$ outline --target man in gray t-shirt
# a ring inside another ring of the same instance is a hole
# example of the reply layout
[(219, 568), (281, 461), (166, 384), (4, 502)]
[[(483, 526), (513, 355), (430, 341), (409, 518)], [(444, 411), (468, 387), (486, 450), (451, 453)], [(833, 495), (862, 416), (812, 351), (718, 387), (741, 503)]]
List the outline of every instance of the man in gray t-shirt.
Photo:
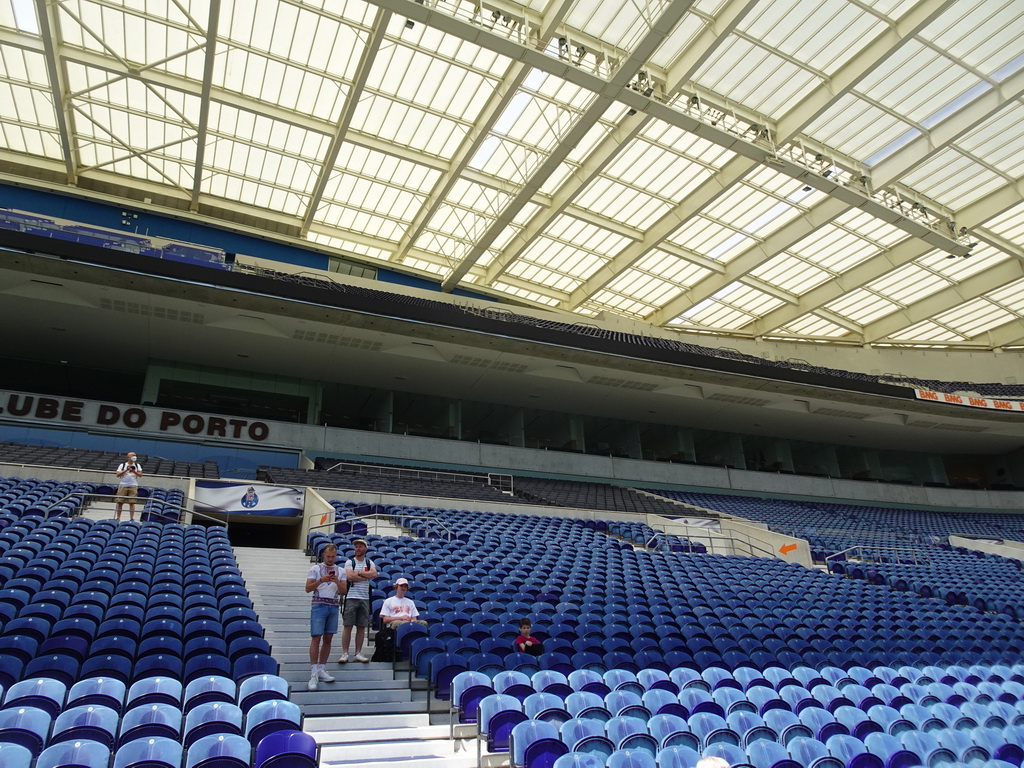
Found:
[(349, 659), (348, 649), (353, 627), (356, 627), (355, 652), (354, 660), (364, 663), (370, 661), (362, 652), (366, 631), (370, 624), (370, 583), (378, 574), (374, 563), (366, 557), (367, 543), (362, 539), (357, 539), (353, 542), (354, 552), (353, 557), (347, 560), (344, 565), (345, 576), (348, 582), (348, 591), (343, 612), (342, 653), (337, 663), (347, 663)]

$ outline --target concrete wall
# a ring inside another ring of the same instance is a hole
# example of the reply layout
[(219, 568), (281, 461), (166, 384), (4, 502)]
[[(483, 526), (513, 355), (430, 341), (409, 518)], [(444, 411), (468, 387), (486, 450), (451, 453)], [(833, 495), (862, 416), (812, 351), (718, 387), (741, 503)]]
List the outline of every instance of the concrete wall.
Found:
[(996, 540), (981, 540), (956, 536), (949, 536), (950, 545), (984, 552), (1008, 558), (1024, 561), (1024, 542), (1020, 542), (1008, 540), (998, 540), (1000, 543), (992, 543)]

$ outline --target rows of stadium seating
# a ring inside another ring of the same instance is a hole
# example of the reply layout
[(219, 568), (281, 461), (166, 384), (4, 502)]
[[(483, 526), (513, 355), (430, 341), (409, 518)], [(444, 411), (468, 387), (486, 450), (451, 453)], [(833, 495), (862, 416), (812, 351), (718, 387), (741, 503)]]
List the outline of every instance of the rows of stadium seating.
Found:
[(615, 752), (626, 750), (645, 756), (626, 765), (693, 766), (702, 754), (724, 757), (729, 764), (765, 768), (792, 766), (877, 768), (962, 762), (978, 764), (994, 758), (1018, 766), (1024, 757), (1024, 666), (1005, 667), (938, 667), (847, 671), (829, 666), (819, 672), (806, 667), (769, 677), (747, 667), (732, 674), (718, 670), (702, 675), (687, 669), (665, 671), (646, 669), (635, 675), (618, 669), (603, 674), (578, 670), (567, 676), (554, 672), (537, 673), (533, 679), (507, 671), (490, 677), (476, 672), (461, 672), (452, 682), (452, 716), (462, 722), (476, 722), (490, 750), (510, 750), (512, 766), (552, 765), (559, 756), (576, 753), (599, 759), (595, 765), (616, 764)]
[(351, 471), (324, 471), (265, 466), (260, 466), (257, 471), (257, 479), (266, 482), (336, 489), (355, 490), (421, 496), (500, 502), (528, 503), (525, 499), (511, 497), (484, 483), (463, 482), (459, 480), (432, 479), (424, 477), (391, 476)]
[(7, 209), (0, 209), (0, 228), (16, 230), (30, 234), (120, 250), (152, 257), (199, 264), (222, 269), (226, 268), (225, 253), (222, 249), (185, 243), (157, 242), (147, 236), (125, 231), (118, 231), (81, 224), (60, 222), (48, 217)]
[[(47, 466), (101, 471), (112, 475), (119, 464), (124, 461), (124, 455), (117, 452), (54, 446), (37, 445), (6, 441), (1, 441), (0, 446), (0, 463)], [(140, 456), (140, 462), (143, 466), (145, 474), (163, 476), (178, 476), (216, 479), (220, 477), (219, 467), (215, 461), (210, 460), (203, 462), (176, 461), (159, 457)]]
[(681, 508), (677, 505), (639, 493), (631, 489), (606, 483), (514, 476), (514, 487), (516, 495), (548, 505), (555, 506), (649, 514), (676, 516), (681, 514)]
[(817, 501), (754, 497), (729, 494), (649, 489), (653, 493), (708, 509), (766, 523), (772, 530), (807, 539), (813, 551), (820, 551), (826, 556), (853, 546), (891, 542), (924, 545), (956, 535), (1024, 540), (1024, 513), (993, 513), (897, 508)]
[[(601, 694), (593, 713), (603, 726), (595, 753), (620, 744), (607, 729), (613, 718), (638, 716), (651, 738), (650, 721), (673, 703), (652, 689), (672, 693), (683, 730), (695, 734), (722, 730), (738, 734), (742, 742), (700, 740), (701, 752), (733, 746), (751, 763), (753, 742), (777, 743), (799, 765), (816, 768), (836, 744), (820, 738), (828, 724), (809, 708), (851, 717), (841, 706), (870, 710), (863, 688), (915, 728), (892, 736), (919, 758), (934, 724), (909, 707), (956, 706), (986, 732), (1007, 711), (999, 709), (982, 725), (968, 705), (992, 707), (1019, 693), (1009, 665), (1020, 662), (1024, 630), (1010, 614), (983, 613), (973, 604), (955, 604), (773, 560), (644, 549), (653, 529), (557, 517), (418, 508), (385, 509), (416, 538), (366, 537), (380, 572), (373, 599), (381, 600), (396, 577), (406, 576), (431, 624), (403, 626), (398, 645), (440, 698), (450, 698), (457, 675), (471, 670), (497, 680), (529, 681), (530, 694), (562, 692), (563, 706), (545, 707), (570, 714), (571, 693)], [(22, 680), (52, 680), (69, 690), (82, 678), (118, 679), (127, 689), (153, 677), (172, 677), (186, 690), (191, 683), (217, 677), (243, 684), (248, 677), (269, 678), (276, 673), (222, 529), (42, 517), (26, 508), (0, 513), (5, 526), (0, 536), (0, 682), (6, 694)], [(781, 700), (806, 728), (814, 717), (817, 728), (805, 743), (760, 738), (742, 744), (746, 730), (729, 729), (728, 717), (755, 704), (768, 730)], [(174, 711), (149, 709), (157, 725), (178, 724), (176, 739), (178, 763), (192, 758), (186, 735), (187, 707), (167, 703)], [(546, 651), (538, 658), (513, 652), (517, 621), (529, 615)], [(347, 545), (356, 528), (347, 531), (309, 537), (314, 552), (330, 539)], [(623, 696), (607, 698), (631, 683), (640, 707), (620, 715)], [(237, 698), (224, 702), (223, 714), (244, 741), (233, 705), (245, 712)], [(662, 756), (662, 745), (651, 753), (648, 739), (624, 750)], [(118, 755), (126, 708), (114, 730), (113, 755)], [(689, 722), (702, 704), (722, 707), (722, 714), (701, 709), (701, 724)], [(709, 729), (706, 715), (723, 718), (727, 727)], [(825, 700), (822, 685), (842, 695)], [(335, 504), (351, 516), (358, 505)], [(924, 679), (938, 673), (963, 679)], [(44, 738), (52, 740), (52, 715)], [(723, 751), (733, 763), (740, 753)]]
[[(301, 711), (288, 697), (288, 683), (279, 676), (223, 528), (192, 525), (98, 521), (66, 516), (78, 509), (65, 509), (47, 519), (25, 504), (0, 512), (0, 763), (5, 768), (54, 768), (71, 765), (92, 768), (137, 765), (176, 768), (216, 764), (232, 768), (271, 765), (282, 755), (308, 768), (319, 764), (316, 742), (301, 731)], [(21, 498), (20, 488), (43, 499), (60, 483), (7, 479), (0, 482), (10, 500)]]
[[(78, 483), (47, 480), (12, 478), (0, 478), (0, 529), (12, 524), (24, 521), (25, 516), (45, 518), (78, 515), (90, 500), (104, 499), (114, 493), (114, 487), (92, 483)], [(178, 522), (181, 517), (181, 511), (184, 499), (184, 492), (178, 489), (155, 489), (140, 487), (138, 492), (142, 508), (140, 522)]]

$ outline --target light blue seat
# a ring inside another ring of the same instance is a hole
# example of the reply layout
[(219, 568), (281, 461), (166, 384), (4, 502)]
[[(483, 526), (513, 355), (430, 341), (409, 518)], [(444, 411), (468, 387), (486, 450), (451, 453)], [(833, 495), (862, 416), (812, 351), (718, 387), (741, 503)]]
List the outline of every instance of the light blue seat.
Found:
[[(37, 759), (36, 768), (64, 768), (69, 765), (78, 768), (107, 768), (110, 760), (110, 751), (109, 747), (98, 742), (87, 740), (78, 740), (54, 744), (44, 749)], [(12, 768), (7, 761), (7, 756), (0, 749), (0, 764), (7, 768)]]
[(43, 749), (44, 743), (51, 726), (51, 717), (46, 711), (33, 707), (19, 707), (10, 709), (0, 710), (0, 742), (4, 742), (19, 745), (27, 749), (33, 757), (38, 756)]
[(659, 751), (657, 758), (657, 763), (660, 768), (694, 768), (701, 757), (700, 753), (695, 750), (685, 746), (670, 746)]
[(886, 733), (871, 733), (863, 740), (867, 750), (881, 759), (886, 768), (912, 768), (920, 765), (920, 760), (916, 754), (906, 749), (896, 737)]
[(730, 744), (720, 743), (709, 745), (703, 752), (703, 757), (716, 757), (725, 760), (731, 768), (741, 768), (745, 766), (753, 767), (748, 761), (747, 755), (744, 749)]
[(113, 747), (119, 720), (118, 713), (111, 708), (98, 705), (82, 705), (67, 709), (56, 718), (49, 744), (53, 744), (70, 741), (86, 740), (102, 744), (109, 749)]
[(606, 764), (607, 768), (657, 768), (657, 763), (653, 754), (645, 750), (629, 749), (619, 749), (612, 753), (608, 758)]
[[(183, 712), (187, 715), (189, 711), (200, 704), (216, 701), (221, 701), (227, 703), (234, 703), (237, 697), (239, 701), (243, 701), (245, 696), (239, 692), (235, 682), (229, 678), (218, 676), (207, 676), (194, 679), (185, 687), (184, 696)], [(250, 681), (259, 681), (259, 676), (245, 679), (244, 683), (250, 683)], [(285, 683), (284, 695), (280, 698), (287, 698), (287, 683)], [(259, 686), (259, 682), (251, 684), (250, 688)], [(258, 703), (254, 701), (249, 704), (250, 708), (253, 703)], [(248, 708), (243, 707), (243, 712)], [(276, 678), (284, 682), (282, 678)]]
[(135, 740), (121, 746), (114, 755), (113, 768), (177, 768), (181, 765), (183, 752), (182, 745), (173, 739), (161, 737), (153, 737)]
[(801, 764), (794, 760), (784, 746), (776, 742), (764, 740), (759, 740), (747, 745), (746, 750), (747, 762), (755, 768), (802, 768)]
[(600, 756), (587, 753), (575, 753), (571, 752), (557, 758), (553, 763), (552, 768), (605, 768), (605, 762)]
[(543, 739), (548, 739), (560, 742), (558, 727), (551, 723), (530, 719), (518, 723), (511, 729), (510, 742), (510, 755), (511, 765), (517, 768), (526, 764), (525, 754), (528, 746), (534, 742)]
[(0, 764), (6, 768), (30, 768), (33, 758), (33, 754), (31, 750), (19, 744), (13, 743), (0, 743)]
[(745, 748), (755, 741), (762, 739), (773, 741), (778, 741), (778, 734), (766, 724), (763, 718), (756, 714), (745, 710), (731, 712), (725, 720), (729, 728), (740, 736), (740, 745)]
[(190, 747), (193, 743), (207, 736), (218, 734), (225, 734), (242, 735), (243, 713), (238, 705), (217, 701), (201, 704), (193, 708), (186, 716), (185, 720), (183, 742), (186, 748)]
[(849, 735), (834, 735), (825, 742), (826, 747), (830, 755), (839, 759), (845, 764), (846, 768), (886, 768), (883, 760), (878, 756), (872, 753), (860, 739)]
[(787, 748), (792, 758), (806, 768), (846, 768), (844, 761), (831, 755), (823, 743), (814, 738), (798, 737), (788, 743)]

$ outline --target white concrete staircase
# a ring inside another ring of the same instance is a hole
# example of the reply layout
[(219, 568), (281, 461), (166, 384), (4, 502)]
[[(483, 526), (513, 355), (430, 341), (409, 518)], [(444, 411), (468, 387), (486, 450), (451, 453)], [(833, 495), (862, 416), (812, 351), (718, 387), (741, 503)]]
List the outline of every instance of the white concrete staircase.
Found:
[[(345, 768), (469, 768), (476, 765), (476, 747), (471, 739), (449, 738), (447, 702), (429, 701), (421, 680), (409, 683), (407, 667), (375, 662), (338, 664), (341, 632), (337, 633), (328, 672), (336, 677), (335, 683), (320, 683), (317, 692), (307, 691), (310, 669), (308, 656), (310, 597), (304, 591), (305, 576), (312, 562), (301, 550), (234, 547), (238, 563), (281, 674), (290, 684), (290, 697), (304, 712), (304, 730), (314, 736), (321, 748), (321, 766)], [(363, 652), (370, 657), (373, 646)]]

